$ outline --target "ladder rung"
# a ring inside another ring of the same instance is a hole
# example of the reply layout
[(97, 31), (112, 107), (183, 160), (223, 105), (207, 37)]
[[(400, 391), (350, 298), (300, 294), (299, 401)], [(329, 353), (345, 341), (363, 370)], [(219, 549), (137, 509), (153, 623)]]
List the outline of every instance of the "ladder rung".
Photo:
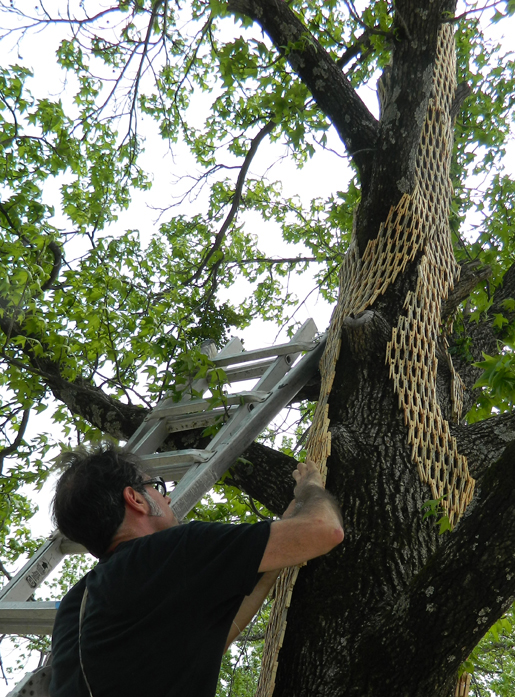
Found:
[(80, 544), (72, 541), (67, 538), (63, 538), (60, 548), (62, 553), (67, 555), (76, 554), (83, 554), (88, 553), (86, 548)]
[[(148, 421), (158, 418), (169, 417), (177, 417), (186, 414), (198, 413), (210, 408), (213, 400), (205, 399), (195, 399), (184, 402), (180, 402), (166, 407), (158, 411), (154, 410), (147, 418)], [(227, 406), (231, 406), (249, 403), (264, 402), (268, 397), (271, 392), (257, 391), (248, 391), (235, 394), (230, 394), (225, 396), (224, 401)]]
[(226, 368), (225, 373), (230, 384), (235, 382), (247, 380), (262, 376), (266, 371), (277, 359), (270, 358), (265, 360), (260, 361), (248, 366), (244, 365), (232, 368)]
[(206, 462), (211, 458), (213, 453), (209, 450), (195, 449), (187, 449), (140, 456), (141, 462), (157, 476), (161, 476), (168, 481), (179, 481), (188, 471), (192, 465)]
[[(127, 442), (126, 447), (128, 451), (138, 455), (148, 454), (154, 452), (160, 447), (167, 436), (168, 432), (164, 420), (158, 420), (148, 421), (146, 418)], [(192, 382), (192, 384), (185, 384), (178, 389), (182, 390), (190, 389), (193, 391), (204, 393), (208, 388), (208, 382), (206, 377)], [(223, 356), (228, 352), (236, 351), (237, 352), (242, 350), (243, 346), (239, 339), (233, 338), (226, 347), (220, 351), (218, 355)], [(155, 410), (159, 411), (174, 402), (171, 398), (166, 398), (156, 405)], [(201, 348), (201, 352), (212, 358), (212, 344), (206, 344)], [(183, 399), (188, 399), (187, 394)]]
[(247, 351), (234, 355), (226, 357), (212, 359), (215, 364), (220, 367), (253, 361), (270, 357), (275, 357), (286, 354), (313, 350), (317, 344), (313, 342), (298, 342), (294, 343), (281, 344), (261, 349)]
[(52, 601), (40, 601), (36, 602), (0, 602), (0, 634), (50, 634), (52, 633), (56, 612), (60, 602)]
[(238, 407), (233, 406), (225, 408), (219, 408), (208, 411), (200, 412), (197, 414), (185, 414), (179, 417), (171, 418), (167, 421), (167, 426), (169, 433), (174, 433), (186, 430), (192, 430), (198, 428), (203, 428), (217, 422), (222, 423), (224, 419), (229, 417)]

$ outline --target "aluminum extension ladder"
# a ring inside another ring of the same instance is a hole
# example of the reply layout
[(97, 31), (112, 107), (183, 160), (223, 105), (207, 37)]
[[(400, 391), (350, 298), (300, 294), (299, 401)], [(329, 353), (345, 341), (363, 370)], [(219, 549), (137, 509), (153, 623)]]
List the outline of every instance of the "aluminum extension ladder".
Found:
[[(146, 471), (152, 476), (161, 476), (167, 481), (179, 482), (170, 495), (174, 511), (179, 521), (195, 506), (262, 431), (316, 373), (325, 343), (325, 335), (318, 337), (315, 322), (309, 318), (288, 343), (254, 351), (244, 351), (241, 339), (233, 338), (218, 354), (211, 342), (202, 349), (218, 368), (223, 368), (230, 384), (241, 381), (258, 380), (252, 390), (229, 395), (223, 408), (210, 409), (210, 402), (204, 398), (192, 398), (190, 392), (204, 394), (208, 389), (208, 377), (190, 383), (179, 403), (167, 396), (156, 405), (127, 443), (127, 450), (140, 456)], [(58, 602), (29, 601), (35, 590), (67, 554), (86, 552), (83, 547), (66, 539), (58, 532), (52, 535), (10, 582), (0, 590), (0, 634), (51, 634)], [(170, 433), (204, 427), (224, 417), (229, 417), (205, 449), (194, 449), (156, 453)], [(9, 695), (38, 694), (29, 673)], [(297, 361), (303, 351), (305, 355)]]

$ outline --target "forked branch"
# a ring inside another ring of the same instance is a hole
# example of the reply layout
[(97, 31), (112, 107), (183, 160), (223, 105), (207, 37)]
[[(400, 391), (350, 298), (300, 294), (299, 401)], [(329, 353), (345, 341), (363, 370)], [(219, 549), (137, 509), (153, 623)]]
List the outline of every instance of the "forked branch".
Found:
[(228, 7), (232, 12), (242, 14), (257, 22), (270, 38), (279, 52), (285, 56), (292, 68), (310, 91), (319, 107), (332, 123), (363, 176), (365, 175), (376, 144), (378, 129), (378, 123), (335, 62), (289, 7), (287, 3), (274, 0), (229, 0)]
[(187, 285), (198, 280), (212, 257), (220, 247), (230, 226), (236, 215), (241, 201), (243, 187), (248, 170), (253, 159), (261, 143), (266, 136), (271, 133), (276, 124), (273, 120), (270, 120), (251, 141), (251, 146), (246, 156), (238, 176), (230, 210), (216, 236), (213, 244), (202, 260), (195, 274), (185, 281), (183, 285)]

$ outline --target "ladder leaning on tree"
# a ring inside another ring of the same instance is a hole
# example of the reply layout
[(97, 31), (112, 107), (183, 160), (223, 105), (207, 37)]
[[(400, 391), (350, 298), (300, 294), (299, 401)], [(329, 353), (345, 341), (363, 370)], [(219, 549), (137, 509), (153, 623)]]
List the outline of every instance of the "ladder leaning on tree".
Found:
[[(227, 395), (223, 407), (211, 408), (212, 400), (193, 396), (208, 391), (208, 375), (187, 385), (180, 402), (167, 397), (156, 405), (127, 443), (126, 449), (140, 457), (147, 472), (178, 483), (171, 495), (171, 505), (178, 519), (183, 519), (272, 420), (295, 396), (317, 371), (325, 343), (325, 335), (318, 337), (315, 322), (309, 318), (288, 343), (251, 351), (244, 351), (241, 339), (234, 338), (217, 354), (213, 343), (206, 343), (201, 350), (212, 360), (216, 368), (224, 368), (229, 384), (243, 381), (258, 380), (252, 390)], [(51, 634), (59, 602), (29, 601), (35, 590), (68, 554), (86, 552), (83, 547), (66, 539), (59, 533), (54, 533), (9, 583), (0, 590), (0, 634)], [(158, 452), (170, 433), (204, 427), (222, 420), (226, 421), (205, 448)], [(49, 671), (44, 669), (29, 674), (9, 693), (9, 697), (20, 695), (48, 696)]]

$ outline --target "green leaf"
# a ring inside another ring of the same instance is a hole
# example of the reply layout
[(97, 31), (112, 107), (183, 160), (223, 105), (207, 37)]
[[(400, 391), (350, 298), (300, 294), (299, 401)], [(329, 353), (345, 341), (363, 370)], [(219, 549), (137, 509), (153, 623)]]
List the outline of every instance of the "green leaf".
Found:
[(437, 521), (437, 522), (439, 526), (439, 534), (441, 535), (444, 533), (453, 529), (448, 516), (444, 516)]

